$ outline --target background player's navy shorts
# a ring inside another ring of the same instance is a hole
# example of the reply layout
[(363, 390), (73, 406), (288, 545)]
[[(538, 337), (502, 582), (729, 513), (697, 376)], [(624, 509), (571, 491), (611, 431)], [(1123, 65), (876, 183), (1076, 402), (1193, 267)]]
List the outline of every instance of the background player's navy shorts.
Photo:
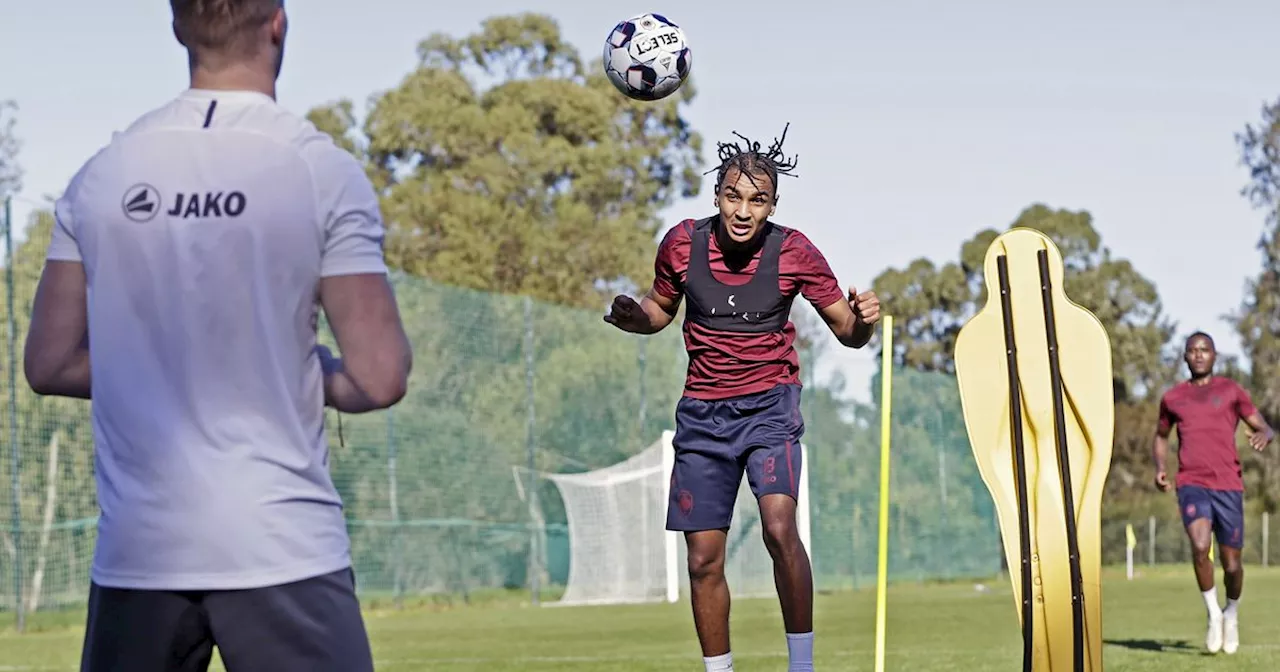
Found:
[(1238, 491), (1218, 490), (1195, 486), (1180, 486), (1177, 490), (1178, 502), (1184, 525), (1189, 526), (1194, 520), (1204, 518), (1210, 520), (1219, 545), (1238, 549), (1243, 547), (1244, 519), (1243, 492)]
[(81, 672), (207, 672), (215, 645), (228, 672), (374, 672), (371, 652), (354, 589), (354, 573), (347, 569), (301, 581), (256, 589), (207, 591), (176, 591), (117, 589), (91, 584)]
[(676, 408), (676, 428), (673, 440), (675, 456), (666, 529), (678, 531), (694, 531), (729, 528), (744, 471), (755, 497), (778, 493), (797, 498), (801, 462), (800, 439), (805, 429), (800, 411), (801, 389), (799, 385), (780, 385), (762, 393), (709, 402), (683, 396)]

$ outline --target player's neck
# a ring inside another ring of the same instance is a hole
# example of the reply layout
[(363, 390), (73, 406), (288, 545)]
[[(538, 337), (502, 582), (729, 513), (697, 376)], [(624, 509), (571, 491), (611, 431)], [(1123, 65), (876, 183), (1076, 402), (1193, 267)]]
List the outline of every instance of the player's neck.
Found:
[(713, 234), (716, 240), (716, 245), (725, 261), (730, 264), (738, 263), (744, 264), (752, 259), (757, 252), (762, 248), (769, 224), (767, 222), (752, 240), (742, 243), (732, 240), (725, 229), (724, 223), (720, 221), (713, 229)]
[(1206, 385), (1210, 383), (1214, 377), (1212, 373), (1208, 373), (1201, 376), (1192, 376), (1189, 381), (1191, 385), (1200, 386)]
[(261, 93), (275, 99), (276, 95), (275, 77), (247, 65), (233, 65), (213, 71), (197, 66), (191, 68), (190, 89), (221, 91), (252, 91)]

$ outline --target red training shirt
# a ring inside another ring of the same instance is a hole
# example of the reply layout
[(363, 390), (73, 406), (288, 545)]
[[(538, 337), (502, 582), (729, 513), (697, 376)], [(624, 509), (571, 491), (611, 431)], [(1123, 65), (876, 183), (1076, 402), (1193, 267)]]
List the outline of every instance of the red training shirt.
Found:
[[(686, 320), (682, 328), (689, 361), (684, 395), (708, 401), (764, 392), (780, 384), (799, 384), (799, 358), (794, 346), (797, 331), (789, 319), (783, 331), (771, 333), (739, 333), (712, 330)], [(786, 234), (779, 255), (779, 291), (786, 297), (801, 295), (819, 310), (829, 306), (845, 296), (824, 257), (806, 236), (796, 230), (773, 224)], [(668, 231), (659, 247), (655, 263), (654, 293), (673, 299), (682, 299), (690, 256), (691, 234), (697, 220), (687, 219)], [(725, 285), (742, 285), (749, 281), (758, 266), (763, 248), (739, 271), (730, 271), (718, 247), (715, 234), (709, 240), (709, 265), (714, 278)]]
[(1177, 486), (1190, 485), (1219, 490), (1243, 491), (1243, 483), (1235, 436), (1239, 421), (1258, 411), (1248, 393), (1232, 379), (1213, 376), (1206, 384), (1198, 385), (1185, 381), (1174, 386), (1161, 399), (1158, 423), (1163, 433), (1176, 424), (1179, 444)]

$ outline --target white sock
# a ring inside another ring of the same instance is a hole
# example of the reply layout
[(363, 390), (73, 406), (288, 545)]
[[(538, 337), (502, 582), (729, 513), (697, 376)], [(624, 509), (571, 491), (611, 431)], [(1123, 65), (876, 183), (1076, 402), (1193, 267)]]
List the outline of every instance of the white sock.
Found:
[(1216, 586), (1202, 593), (1208, 612), (1212, 615), (1220, 615), (1222, 610), (1218, 603), (1216, 590)]
[(813, 672), (813, 654), (814, 632), (786, 634), (789, 656), (789, 663), (788, 672)]
[(1226, 604), (1223, 614), (1227, 617), (1232, 618), (1236, 618), (1238, 614), (1238, 608), (1239, 598), (1234, 599), (1228, 598)]
[(733, 672), (732, 652), (717, 656), (703, 658), (706, 672)]

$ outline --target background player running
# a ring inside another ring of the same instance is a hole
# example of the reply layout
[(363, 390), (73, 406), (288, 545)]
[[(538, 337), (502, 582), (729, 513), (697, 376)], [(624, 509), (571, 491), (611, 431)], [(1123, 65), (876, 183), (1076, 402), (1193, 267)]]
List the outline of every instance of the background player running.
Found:
[[(1244, 536), (1243, 485), (1235, 438), (1238, 422), (1242, 419), (1252, 430), (1248, 443), (1260, 452), (1275, 436), (1252, 402), (1247, 392), (1231, 379), (1211, 375), (1217, 354), (1211, 336), (1199, 331), (1187, 338), (1184, 356), (1191, 378), (1170, 388), (1162, 397), (1153, 449), (1157, 486), (1164, 492), (1172, 487), (1166, 475), (1168, 436), (1176, 424), (1179, 440), (1177, 486), (1178, 505), (1192, 546), (1195, 575), (1209, 613), (1205, 647), (1211, 652), (1235, 653), (1238, 648), (1238, 607), (1243, 585), (1241, 554)], [(1227, 597), (1226, 610), (1219, 606), (1209, 552), (1213, 535), (1218, 539)]]
[(685, 389), (676, 409), (675, 460), (666, 528), (685, 532), (694, 620), (707, 671), (721, 672), (733, 670), (729, 631), (730, 596), (724, 573), (727, 534), (744, 469), (759, 503), (765, 542), (771, 557), (787, 637), (791, 672), (813, 669), (812, 580), (809, 558), (799, 536), (796, 518), (798, 479), (802, 467), (799, 443), (804, 430), (795, 328), (789, 318), (793, 300), (800, 294), (818, 310), (835, 336), (845, 347), (860, 348), (870, 340), (880, 307), (874, 293), (842, 292), (824, 257), (803, 233), (769, 221), (778, 203), (777, 178), (795, 168), (781, 153), (782, 139), (765, 151), (744, 138), (748, 146), (720, 143), (715, 196), (718, 214), (704, 219), (683, 221), (667, 233), (658, 250), (652, 287), (639, 303), (627, 296), (617, 296), (605, 321), (629, 333), (655, 334), (672, 322), (682, 298), (688, 298), (683, 331), (689, 362)]

